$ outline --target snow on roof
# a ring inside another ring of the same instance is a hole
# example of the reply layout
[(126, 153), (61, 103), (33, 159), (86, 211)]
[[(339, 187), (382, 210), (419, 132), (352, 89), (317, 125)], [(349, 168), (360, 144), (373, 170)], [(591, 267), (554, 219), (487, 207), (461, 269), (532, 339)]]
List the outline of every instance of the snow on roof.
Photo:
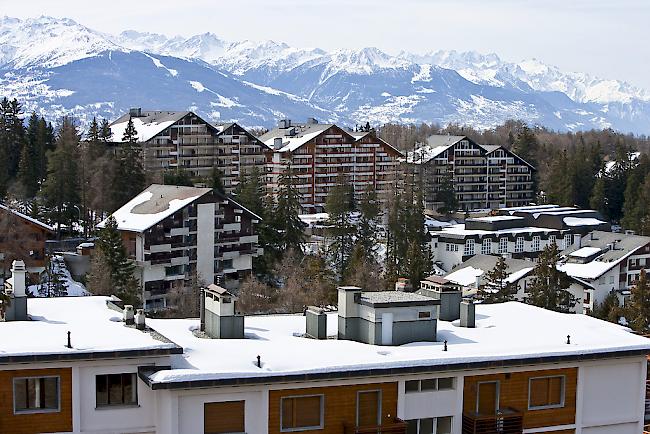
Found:
[(534, 266), (532, 267), (528, 267), (514, 272), (508, 275), (508, 276), (505, 280), (509, 283), (514, 283), (516, 282), (527, 275), (534, 270)]
[(305, 214), (299, 215), (300, 220), (304, 223), (308, 225), (313, 225), (319, 223), (325, 223), (328, 219), (330, 214), (326, 213), (314, 213), (312, 214)]
[(112, 123), (110, 125), (113, 141), (117, 142), (121, 142), (129, 120), (132, 119), (135, 128), (138, 134), (138, 141), (143, 142), (149, 140), (159, 133), (175, 123), (191, 112), (184, 111), (172, 112), (170, 111), (143, 111), (142, 116), (132, 117), (128, 114), (122, 116)]
[[(294, 125), (287, 128), (276, 128), (259, 137), (260, 141), (270, 148), (280, 152), (292, 152), (296, 150), (306, 143), (322, 134), (326, 130), (334, 126), (334, 124), (300, 124)], [(282, 138), (282, 145), (279, 147), (275, 145), (275, 138)], [(287, 135), (289, 131), (293, 131), (294, 135)]]
[(419, 302), (429, 302), (436, 305), (437, 301), (429, 297), (409, 292), (390, 290), (388, 291), (376, 291), (362, 292), (360, 298), (361, 301), (369, 304), (400, 303)]
[(547, 232), (552, 232), (557, 230), (552, 228), (532, 227), (509, 228), (491, 231), (485, 230), (473, 230), (465, 229), (465, 224), (458, 224), (442, 228), (439, 232), (435, 232), (436, 235), (456, 235), (460, 236), (481, 235), (494, 235), (509, 234), (524, 233)]
[[(211, 188), (202, 188), (153, 184), (113, 213), (119, 229), (127, 231), (142, 232), (178, 211), (198, 198), (211, 191)], [(98, 226), (103, 227), (107, 220), (103, 220)]]
[(450, 273), (445, 276), (444, 275), (445, 279), (463, 286), (469, 286), (476, 283), (476, 278), (484, 274), (484, 270), (470, 266), (466, 266)]
[(560, 208), (560, 206), (555, 204), (548, 204), (544, 205), (532, 205), (513, 207), (507, 207), (499, 208), (499, 211), (512, 212), (530, 212), (554, 208)]
[[(80, 353), (95, 353), (130, 350), (173, 348), (174, 344), (155, 339), (148, 333), (124, 326), (121, 312), (110, 309), (107, 305), (108, 297), (91, 296), (87, 297), (28, 298), (28, 312), (32, 321), (18, 321), (0, 322), (0, 357), (13, 356)], [(71, 332), (72, 349), (66, 347), (68, 330)]]
[(433, 147), (429, 145), (424, 145), (419, 147), (413, 151), (407, 153), (407, 157), (406, 159), (408, 163), (421, 164), (426, 163), (435, 158), (455, 143), (439, 146)]
[[(377, 346), (352, 341), (331, 339), (318, 340), (301, 337), (305, 334), (305, 317), (300, 315), (253, 316), (245, 318), (245, 339), (208, 339), (196, 337), (191, 331), (199, 327), (199, 319), (147, 319), (150, 326), (185, 349), (184, 354), (172, 356), (171, 370), (162, 370), (150, 375), (149, 379), (155, 383), (254, 377), (267, 377), (296, 374), (347, 372), (377, 368), (441, 367), (454, 363), (486, 362), (528, 358), (539, 364), (539, 357), (595, 354), (613, 351), (650, 350), (650, 341), (629, 332), (626, 328), (584, 315), (562, 314), (515, 302), (499, 304), (476, 305), (476, 328), (462, 328), (458, 322), (438, 321), (437, 342), (422, 342), (396, 346)], [(327, 335), (332, 336), (337, 334), (337, 314), (330, 313), (327, 322)], [(444, 340), (448, 341), (448, 351), (442, 351)], [(261, 369), (256, 366), (258, 354), (262, 364)], [(571, 335), (571, 345), (566, 344), (566, 335)], [(220, 354), (228, 354), (228, 357), (214, 357)]]
[(557, 268), (572, 277), (593, 280), (598, 278), (616, 265), (620, 261), (612, 262), (604, 262), (595, 260), (587, 263), (568, 263), (558, 264)]
[(596, 218), (591, 218), (569, 217), (564, 217), (563, 222), (568, 226), (597, 226), (607, 223)]
[(449, 221), (450, 222), (435, 219), (431, 217), (426, 217), (425, 220), (425, 225), (428, 227), (434, 227), (438, 228), (450, 226), (457, 223), (455, 220)]
[(7, 207), (6, 205), (0, 204), (0, 209), (7, 211), (13, 214), (18, 217), (36, 225), (51, 232), (55, 231), (54, 227), (46, 224), (38, 220), (24, 214), (14, 209)]
[(598, 253), (601, 252), (601, 249), (597, 247), (583, 247), (568, 254), (570, 256), (582, 258), (586, 258)]
[(502, 215), (498, 216), (493, 216), (475, 217), (467, 220), (485, 222), (508, 221), (512, 221), (523, 220), (524, 218), (525, 217), (506, 215)]

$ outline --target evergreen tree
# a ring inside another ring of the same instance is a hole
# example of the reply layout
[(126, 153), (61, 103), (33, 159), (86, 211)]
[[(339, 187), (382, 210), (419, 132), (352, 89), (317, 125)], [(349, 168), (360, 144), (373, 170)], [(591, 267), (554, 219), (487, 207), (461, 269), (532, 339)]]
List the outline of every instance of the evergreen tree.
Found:
[(595, 317), (604, 320), (615, 323), (619, 323), (619, 318), (624, 315), (621, 308), (616, 292), (612, 289), (601, 303), (594, 302), (594, 307), (591, 314)]
[(328, 214), (328, 228), (327, 232), (332, 241), (329, 246), (329, 253), (333, 260), (339, 278), (342, 277), (347, 266), (349, 258), (353, 248), (355, 228), (351, 220), (353, 209), (353, 190), (345, 175), (341, 173), (338, 177), (336, 185), (332, 188), (326, 200), (325, 209)]
[(38, 288), (39, 295), (42, 297), (63, 297), (68, 295), (67, 288), (67, 284), (65, 280), (65, 276), (62, 269), (62, 258), (56, 257), (48, 256), (46, 264), (46, 272), (45, 279)]
[[(106, 221), (105, 225), (99, 232), (96, 244), (97, 248), (101, 253), (104, 262), (93, 264), (97, 268), (103, 267), (109, 272), (111, 286), (116, 291), (116, 295), (128, 304), (137, 304), (140, 297), (138, 280), (134, 277), (135, 266), (133, 261), (129, 259), (128, 255), (122, 241), (120, 233), (117, 228), (117, 223), (114, 217), (110, 216)], [(99, 288), (105, 286), (96, 270), (91, 270), (90, 278), (88, 284), (92, 292), (96, 286)]]
[(435, 198), (436, 202), (440, 202), (443, 204), (436, 210), (442, 214), (448, 214), (452, 213), (458, 209), (458, 201), (454, 187), (453, 176), (453, 172), (448, 171), (443, 178)]
[(186, 186), (194, 186), (192, 179), (188, 172), (184, 170), (179, 168), (180, 169), (166, 171), (163, 175), (163, 184), (167, 185)]
[(141, 192), (145, 186), (145, 177), (142, 159), (141, 151), (137, 144), (138, 138), (138, 133), (134, 126), (132, 119), (130, 118), (125, 129), (122, 139), (122, 143), (117, 153), (114, 177), (112, 184), (112, 193), (113, 203), (116, 208), (120, 207)]
[(534, 277), (527, 289), (528, 294), (526, 300), (530, 304), (547, 309), (555, 311), (568, 313), (574, 308), (577, 302), (576, 298), (567, 290), (570, 285), (570, 280), (567, 274), (557, 269), (557, 264), (560, 257), (558, 246), (554, 243), (544, 248), (539, 257), (539, 261), (534, 270)]
[(647, 275), (645, 270), (641, 270), (639, 278), (631, 289), (631, 297), (625, 312), (626, 319), (633, 330), (640, 333), (646, 333), (650, 332), (650, 285), (648, 281)]
[(377, 247), (378, 236), (378, 231), (381, 215), (379, 200), (376, 192), (372, 185), (368, 185), (359, 204), (359, 220), (357, 234), (357, 244), (360, 248), (365, 258), (374, 260)]
[(14, 179), (18, 172), (19, 164), (24, 143), (25, 137), (25, 129), (21, 118), (22, 110), (21, 106), (16, 99), (10, 101), (4, 97), (0, 102), (0, 155), (3, 155), (0, 159), (0, 200), (6, 196), (10, 181)]
[(222, 179), (223, 175), (221, 171), (217, 167), (213, 167), (209, 178), (207, 184), (208, 182), (209, 187), (218, 192), (224, 194), (225, 190)]
[(58, 135), (56, 149), (48, 155), (48, 175), (41, 192), (45, 204), (49, 211), (50, 219), (57, 224), (57, 234), (60, 238), (62, 224), (66, 224), (71, 228), (73, 223), (77, 220), (79, 213), (76, 208), (80, 203), (78, 179), (77, 151), (79, 142), (79, 138), (76, 127), (70, 118), (64, 118)]
[(514, 300), (517, 289), (516, 285), (507, 280), (509, 274), (507, 270), (508, 268), (505, 260), (502, 256), (498, 256), (497, 261), (494, 268), (486, 273), (484, 285), (479, 290), (479, 296), (485, 303), (499, 303)]
[(288, 250), (291, 249), (297, 252), (302, 252), (302, 244), (305, 240), (304, 231), (304, 225), (299, 217), (301, 211), (300, 198), (300, 194), (296, 187), (296, 177), (290, 164), (280, 176), (279, 183), (279, 190), (277, 196), (277, 201), (274, 212), (274, 226), (278, 232), (277, 250), (283, 253)]
[(98, 136), (100, 140), (104, 142), (108, 142), (111, 141), (112, 137), (112, 132), (109, 123), (107, 119), (102, 119), (102, 120), (99, 127), (99, 132)]
[(21, 152), (21, 156), (19, 166), (19, 179), (25, 190), (25, 196), (32, 199), (38, 191), (42, 177), (40, 165), (41, 163), (40, 158), (46, 143), (41, 143), (41, 136), (39, 133), (39, 119), (34, 111), (28, 121), (27, 133), (25, 142)]

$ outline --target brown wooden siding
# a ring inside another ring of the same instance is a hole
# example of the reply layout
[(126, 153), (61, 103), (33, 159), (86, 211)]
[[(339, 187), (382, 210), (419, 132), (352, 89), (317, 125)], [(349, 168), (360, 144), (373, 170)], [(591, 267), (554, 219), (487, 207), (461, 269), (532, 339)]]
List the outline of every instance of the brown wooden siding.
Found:
[[(9, 371), (0, 371), (0, 434), (25, 434), (67, 432), (72, 431), (72, 374), (70, 368), (58, 369), (17, 370)], [(60, 411), (56, 412), (33, 413), (29, 414), (14, 414), (13, 403), (13, 379), (20, 377), (38, 377), (41, 376), (60, 376)]]
[[(469, 376), (464, 378), (464, 412), (468, 413), (476, 411), (477, 384), (481, 382), (499, 381), (499, 408), (505, 408), (509, 407), (523, 413), (525, 429), (571, 424), (575, 422), (577, 377), (577, 368), (546, 370), (487, 375)], [(529, 378), (565, 375), (565, 387), (564, 406), (560, 408), (532, 410), (528, 410), (528, 396)], [(574, 432), (570, 430), (565, 432)]]
[(292, 389), (269, 391), (269, 434), (281, 433), (280, 420), (280, 403), (282, 397), (324, 394), (324, 429), (300, 431), (304, 433), (342, 434), (344, 426), (352, 426), (356, 425), (357, 392), (364, 391), (381, 390), (381, 420), (386, 424), (392, 423), (396, 417), (397, 407), (397, 382), (386, 383), (310, 388), (302, 389)]

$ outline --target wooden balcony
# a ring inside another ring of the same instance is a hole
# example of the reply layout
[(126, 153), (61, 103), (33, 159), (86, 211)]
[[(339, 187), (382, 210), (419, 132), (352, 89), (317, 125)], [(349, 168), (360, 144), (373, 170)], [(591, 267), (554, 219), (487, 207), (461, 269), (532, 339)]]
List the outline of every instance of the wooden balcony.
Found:
[(381, 425), (373, 426), (359, 426), (348, 424), (344, 425), (343, 433), (346, 434), (406, 434), (408, 425), (400, 419), (396, 418), (392, 422)]
[(499, 410), (497, 414), (489, 415), (481, 415), (477, 413), (466, 413), (463, 415), (462, 434), (522, 434), (523, 430), (523, 414), (520, 412), (511, 408), (505, 408)]

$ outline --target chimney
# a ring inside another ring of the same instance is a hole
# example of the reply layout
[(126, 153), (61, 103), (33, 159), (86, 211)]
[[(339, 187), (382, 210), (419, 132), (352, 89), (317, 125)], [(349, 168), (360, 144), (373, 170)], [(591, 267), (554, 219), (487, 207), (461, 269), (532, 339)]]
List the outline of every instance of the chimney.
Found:
[(475, 328), (475, 306), (471, 300), (463, 300), (460, 304), (460, 326), (468, 328)]
[(398, 291), (406, 292), (410, 292), (414, 289), (413, 288), (408, 278), (399, 278), (398, 279), (395, 284), (395, 290)]
[(9, 296), (9, 304), (5, 310), (5, 321), (23, 321), (28, 320), (27, 307), (26, 280), (26, 268), (23, 260), (14, 260), (12, 264), (12, 277), (8, 278), (5, 284), (5, 294)]
[(129, 111), (130, 118), (131, 117), (142, 117), (142, 109), (140, 108), (131, 108)]
[(342, 286), (338, 288), (338, 339), (356, 340), (357, 336), (357, 323), (359, 320), (359, 305), (358, 303), (361, 297), (362, 288), (354, 286)]
[(126, 305), (124, 306), (123, 315), (123, 320), (126, 325), (134, 325), (135, 321), (134, 316), (134, 309), (133, 305)]
[(276, 150), (281, 148), (282, 146), (283, 141), (282, 137), (275, 137), (274, 140), (273, 146)]
[(309, 306), (305, 314), (306, 320), (306, 335), (312, 338), (322, 340), (327, 339), (327, 316), (323, 309), (313, 306)]
[(287, 120), (285, 119), (278, 121), (278, 127), (279, 129), (283, 129), (287, 128)]
[(228, 290), (215, 284), (210, 284), (203, 292), (203, 307), (202, 311), (205, 333), (212, 338), (219, 339), (244, 339), (244, 316), (237, 312), (236, 305), (238, 298)]
[(307, 124), (314, 125), (319, 123), (318, 120), (312, 117), (308, 117), (310, 118), (307, 118)]
[(137, 311), (134, 317), (134, 319), (135, 325), (138, 330), (144, 330), (146, 327), (144, 310), (142, 309), (137, 309)]

